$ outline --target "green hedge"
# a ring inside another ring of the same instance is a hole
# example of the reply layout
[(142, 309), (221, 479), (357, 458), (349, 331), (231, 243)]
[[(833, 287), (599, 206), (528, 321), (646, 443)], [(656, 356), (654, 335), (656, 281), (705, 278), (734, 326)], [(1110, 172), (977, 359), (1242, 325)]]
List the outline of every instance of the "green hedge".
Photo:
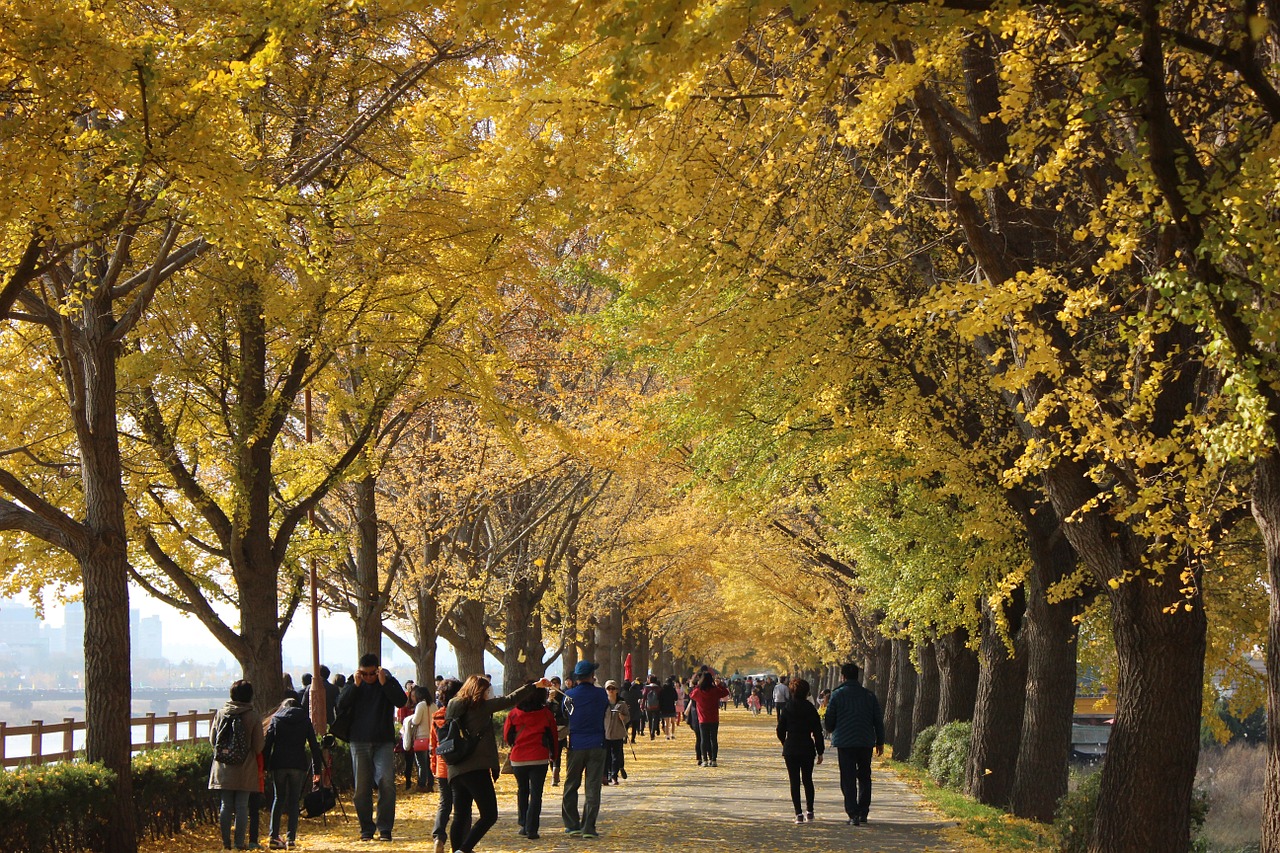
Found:
[[(18, 768), (0, 773), (0, 851), (7, 853), (77, 853), (101, 849), (100, 829), (109, 818), (116, 775), (100, 765), (80, 761)], [(217, 801), (208, 788), (213, 749), (206, 741), (194, 745), (168, 746), (140, 753), (132, 759), (133, 791), (138, 837), (170, 838), (192, 824), (217, 822)], [(351, 767), (348, 746), (338, 743), (332, 749), (334, 780), (341, 791), (351, 788)], [(264, 808), (272, 802), (268, 775), (268, 790), (263, 798)]]
[(972, 731), (972, 723), (967, 721), (950, 722), (940, 728), (931, 746), (928, 772), (937, 784), (955, 789), (963, 787), (965, 776), (965, 769), (969, 756)]
[(932, 748), (939, 731), (938, 726), (930, 725), (919, 732), (914, 743), (908, 763), (923, 771), (928, 771), (932, 752)]

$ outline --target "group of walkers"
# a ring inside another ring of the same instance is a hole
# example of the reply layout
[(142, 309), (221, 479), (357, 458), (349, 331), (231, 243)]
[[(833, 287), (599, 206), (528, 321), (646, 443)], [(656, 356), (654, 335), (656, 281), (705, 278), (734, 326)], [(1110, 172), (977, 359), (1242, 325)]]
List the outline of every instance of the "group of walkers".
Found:
[[(814, 820), (813, 766), (822, 763), (826, 732), (837, 751), (848, 823), (865, 824), (870, 803), (871, 754), (883, 754), (883, 718), (874, 694), (859, 685), (857, 665), (843, 666), (844, 683), (827, 698), (825, 719), (810, 698), (810, 683), (800, 678), (761, 684), (738, 681), (729, 684), (705, 666), (686, 684), (679, 679), (595, 683), (596, 664), (579, 660), (563, 688), (558, 677), (528, 683), (504, 696), (496, 695), (489, 676), (475, 674), (462, 681), (437, 677), (435, 691), (408, 681), (403, 687), (373, 654), (366, 654), (340, 694), (327, 684), (327, 715), (349, 742), (354, 782), (353, 802), (362, 840), (393, 840), (397, 789), (396, 752), (403, 752), (408, 789), (416, 772), (418, 792), (440, 791), (432, 834), (436, 853), (471, 853), (499, 818), (495, 783), (503, 771), (516, 779), (518, 835), (531, 839), (540, 838), (543, 795), (549, 773), (554, 787), (563, 779), (560, 820), (570, 837), (596, 838), (602, 787), (626, 780), (625, 747), (648, 729), (650, 739), (675, 738), (680, 722), (688, 722), (699, 767), (719, 766), (719, 716), (730, 700), (755, 712), (751, 699), (767, 686), (776, 718), (797, 824)], [(270, 772), (276, 794), (271, 813), (270, 848), (286, 849), (295, 843), (302, 793), (321, 782), (325, 764), (309, 715), (309, 683), (300, 694), (289, 695), (265, 722), (253, 711), (253, 685), (239, 680), (231, 686), (230, 701), (216, 715), (210, 737), (216, 751), (209, 786), (221, 796), (220, 826), (224, 848), (241, 850), (257, 848), (257, 813), (265, 774)], [(508, 710), (501, 737), (511, 749), (503, 767), (494, 734), (494, 713)]]

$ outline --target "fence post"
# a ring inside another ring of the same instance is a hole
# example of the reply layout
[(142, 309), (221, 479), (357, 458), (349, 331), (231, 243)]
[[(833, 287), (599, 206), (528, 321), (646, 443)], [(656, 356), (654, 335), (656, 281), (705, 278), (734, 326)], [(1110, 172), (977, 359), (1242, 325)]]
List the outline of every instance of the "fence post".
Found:
[(75, 718), (64, 718), (65, 729), (64, 734), (63, 749), (65, 761), (71, 761), (74, 756), (74, 744)]
[(190, 716), (189, 729), (189, 736), (188, 740), (192, 743), (197, 742), (198, 738), (197, 726), (198, 724), (198, 713), (195, 709), (191, 709), (187, 712)]
[(169, 714), (168, 734), (166, 740), (171, 744), (177, 743), (177, 712), (172, 710)]
[(155, 749), (155, 712), (147, 712), (145, 715), (145, 724), (146, 742), (145, 744), (148, 749)]
[(34, 763), (38, 765), (43, 764), (43, 754), (42, 750), (43, 732), (44, 725), (42, 720), (32, 720), (33, 731), (31, 737), (31, 754), (34, 760)]
[(0, 770), (4, 769), (6, 765), (6, 753), (7, 733), (6, 731), (8, 724), (0, 720)]

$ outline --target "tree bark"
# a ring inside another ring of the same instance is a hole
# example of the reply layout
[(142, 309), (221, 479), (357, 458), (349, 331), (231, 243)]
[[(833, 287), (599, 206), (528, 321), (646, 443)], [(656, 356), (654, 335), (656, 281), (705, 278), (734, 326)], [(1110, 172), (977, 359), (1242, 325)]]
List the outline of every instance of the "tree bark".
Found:
[(357, 598), (355, 619), (358, 655), (377, 654), (381, 660), (382, 620), (386, 606), (379, 574), (379, 537), (375, 474), (367, 473), (355, 483), (357, 545), (355, 549)]
[(84, 587), (85, 629), (84, 639), (86, 723), (86, 759), (100, 763), (116, 774), (111, 817), (105, 824), (103, 843), (107, 853), (134, 853), (137, 847), (131, 771), (131, 682), (127, 536), (123, 470), (119, 446), (116, 361), (117, 349), (110, 337), (114, 324), (109, 289), (101, 287), (85, 306), (83, 314), (85, 350), (75, 362), (83, 371), (79, 379), (84, 395), (81, 409), (74, 418), (80, 447), (88, 550), (78, 556)]
[(973, 719), (979, 683), (980, 668), (978, 656), (968, 645), (969, 632), (962, 626), (939, 638), (936, 643), (937, 659), (939, 671), (939, 705), (936, 723), (940, 726), (950, 722)]
[(893, 644), (888, 638), (878, 634), (876, 638), (876, 643), (874, 655), (874, 675), (869, 683), (864, 685), (875, 694), (881, 708), (887, 713), (889, 709)]
[(606, 679), (622, 680), (622, 670), (620, 659), (621, 627), (621, 614), (615, 606), (611, 606), (607, 611), (597, 617), (595, 632), (595, 656), (593, 660), (599, 667), (597, 677), (601, 684)]
[(903, 652), (903, 648), (899, 641), (887, 641), (888, 653), (889, 660), (887, 669), (888, 675), (886, 687), (886, 698), (882, 706), (883, 710), (885, 734), (885, 742), (890, 745), (895, 742), (898, 722), (897, 712), (899, 705), (898, 701), (899, 681), (901, 670), (900, 658)]
[(907, 639), (899, 639), (894, 641), (898, 672), (895, 699), (896, 704), (895, 713), (896, 726), (892, 744), (892, 758), (897, 761), (906, 761), (910, 756), (913, 739), (913, 713), (917, 689), (917, 673), (911, 660), (911, 641)]
[(1010, 634), (1016, 643), (1012, 656), (996, 626), (995, 614), (990, 606), (984, 606), (984, 619), (980, 650), (982, 666), (973, 722), (970, 758), (966, 770), (965, 792), (982, 803), (1002, 808), (1008, 804), (1014, 783), (1025, 701), (1026, 679), (1026, 656), (1016, 646), (1025, 605), (1021, 594), (1005, 605)]
[(1010, 806), (1015, 815), (1047, 823), (1052, 821), (1059, 801), (1067, 792), (1076, 681), (1077, 627), (1073, 618), (1079, 611), (1078, 601), (1048, 603), (1047, 589), (1076, 569), (1075, 553), (1058, 528), (1057, 517), (1049, 506), (1041, 506), (1036, 513), (1025, 518), (1033, 567), (1028, 578), (1027, 611), (1020, 638), (1027, 658), (1026, 694), (1021, 739)]
[(917, 646), (917, 654), (920, 666), (918, 677), (914, 708), (912, 714), (911, 736), (913, 744), (921, 731), (937, 723), (940, 691), (936, 646), (931, 640)]
[(1264, 781), (1264, 807), (1261, 850), (1267, 853), (1280, 852), (1280, 454), (1274, 451), (1256, 462), (1252, 499), (1252, 511), (1263, 540), (1270, 586), (1268, 640), (1266, 652), (1267, 684), (1267, 760)]

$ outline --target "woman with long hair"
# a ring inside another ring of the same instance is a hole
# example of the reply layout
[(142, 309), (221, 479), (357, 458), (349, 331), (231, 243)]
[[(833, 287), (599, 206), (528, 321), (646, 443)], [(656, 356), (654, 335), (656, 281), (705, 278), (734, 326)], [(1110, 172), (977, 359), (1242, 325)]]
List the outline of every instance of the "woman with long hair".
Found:
[(448, 766), (437, 753), (440, 729), (444, 724), (447, 704), (463, 686), (461, 681), (452, 678), (441, 681), (436, 698), (437, 709), (432, 716), (428, 731), (431, 774), (438, 784), (439, 800), (437, 813), (432, 832), (432, 836), (435, 841), (435, 853), (445, 853), (449, 839), (448, 830), (449, 818), (452, 813), (453, 805), (452, 791), (448, 781)]
[(548, 692), (544, 689), (536, 689), (508, 714), (504, 727), (504, 741), (511, 746), (509, 758), (517, 784), (518, 835), (538, 840), (543, 792), (549, 767), (558, 749), (558, 725), (555, 715), (548, 706)]
[(417, 771), (417, 791), (422, 792), (433, 792), (435, 779), (431, 769), (431, 754), (429, 749), (415, 749), (414, 744), (428, 737), (428, 732), (434, 707), (426, 687), (416, 685), (406, 692), (409, 698), (408, 704), (412, 706), (414, 712), (402, 721), (402, 741), (406, 762), (413, 762)]
[[(287, 697), (269, 719), (263, 749), (264, 766), (271, 774), (275, 794), (270, 817), (270, 849), (287, 849), (296, 843), (301, 800), (310, 780), (325, 765), (310, 718), (293, 697)], [(283, 818), (286, 834), (281, 834)]]
[[(448, 766), (448, 777), (453, 799), (454, 818), (449, 837), (455, 853), (473, 853), (475, 847), (497, 820), (498, 814), (494, 784), (499, 774), (500, 763), (493, 727), (493, 713), (511, 708), (532, 693), (535, 688), (549, 688), (552, 682), (545, 678), (536, 683), (529, 683), (505, 696), (495, 696), (489, 678), (473, 674), (468, 678), (459, 692), (446, 706), (446, 720), (458, 720), (463, 728), (477, 741), (473, 752), (466, 760)], [(474, 801), (478, 815), (473, 825), (472, 806)]]
[[(814, 786), (812, 777), (814, 765), (822, 763), (824, 740), (821, 720), (817, 710), (809, 700), (810, 686), (806, 680), (797, 677), (790, 684), (791, 697), (780, 710), (777, 717), (776, 733), (782, 744), (782, 752), (789, 776), (790, 791), (795, 812), (795, 823), (813, 822), (814, 818)], [(805, 799), (805, 810), (801, 809), (800, 789), (803, 784)]]
[(718, 751), (718, 735), (720, 704), (721, 700), (729, 695), (729, 691), (723, 684), (722, 679), (718, 679), (709, 671), (704, 671), (697, 685), (690, 693), (690, 698), (696, 707), (698, 731), (702, 760), (700, 764), (711, 767), (717, 767)]

